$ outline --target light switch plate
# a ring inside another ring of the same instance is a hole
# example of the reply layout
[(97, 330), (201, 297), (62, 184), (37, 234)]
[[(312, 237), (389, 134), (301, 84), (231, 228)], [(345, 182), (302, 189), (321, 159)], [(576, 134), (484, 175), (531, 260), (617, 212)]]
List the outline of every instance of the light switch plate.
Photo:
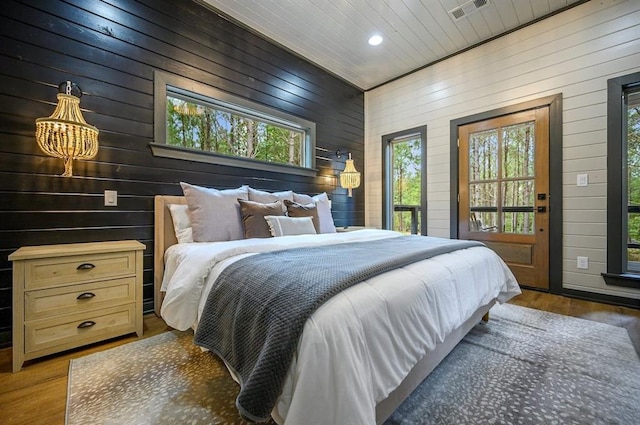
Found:
[(104, 193), (104, 205), (107, 206), (117, 206), (117, 191), (111, 190), (105, 190)]
[(588, 174), (578, 174), (577, 177), (577, 186), (581, 187), (585, 187), (588, 186)]
[(588, 257), (582, 256), (578, 256), (577, 259), (577, 268), (580, 269), (588, 269)]

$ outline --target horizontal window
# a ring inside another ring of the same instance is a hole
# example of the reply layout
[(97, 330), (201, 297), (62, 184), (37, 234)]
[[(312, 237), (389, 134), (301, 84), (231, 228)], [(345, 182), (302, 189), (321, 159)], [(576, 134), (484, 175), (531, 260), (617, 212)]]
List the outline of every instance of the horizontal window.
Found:
[(181, 77), (156, 71), (155, 76), (154, 98), (155, 114), (155, 141), (152, 145), (153, 155), (240, 167), (307, 175), (315, 175), (315, 124), (275, 109), (228, 94), (209, 86)]

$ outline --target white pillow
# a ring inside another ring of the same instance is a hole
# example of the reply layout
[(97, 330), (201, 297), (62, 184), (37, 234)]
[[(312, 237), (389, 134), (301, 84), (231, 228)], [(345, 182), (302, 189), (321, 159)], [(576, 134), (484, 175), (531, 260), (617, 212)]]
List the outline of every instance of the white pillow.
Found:
[(317, 207), (317, 211), (319, 222), (319, 233), (336, 233), (336, 228), (333, 219), (331, 211), (331, 206), (327, 194), (323, 192), (323, 193), (313, 196), (312, 199), (315, 203)]
[(184, 243), (193, 242), (191, 220), (189, 216), (188, 206), (183, 204), (171, 204), (168, 206), (171, 214), (174, 230), (178, 243)]
[(190, 214), (194, 242), (211, 242), (235, 240), (243, 239), (243, 231), (239, 204), (238, 199), (248, 200), (248, 189), (246, 185), (236, 189), (220, 190), (192, 185), (182, 182), (181, 186), (185, 195)]
[(294, 202), (304, 205), (311, 203), (315, 203), (317, 207), (317, 211), (319, 223), (319, 233), (336, 233), (336, 230), (331, 212), (330, 202), (326, 193), (324, 192), (313, 197), (308, 195), (295, 193), (293, 194)]
[(273, 237), (295, 235), (312, 234), (316, 234), (315, 228), (313, 224), (312, 217), (298, 217), (276, 216), (264, 216)]

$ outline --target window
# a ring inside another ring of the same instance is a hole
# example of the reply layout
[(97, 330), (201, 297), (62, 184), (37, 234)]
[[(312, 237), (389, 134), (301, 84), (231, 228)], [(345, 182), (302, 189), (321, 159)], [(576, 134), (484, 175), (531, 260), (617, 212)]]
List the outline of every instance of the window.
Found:
[(426, 161), (426, 127), (419, 127), (413, 129), (388, 135), (382, 136), (383, 146), (384, 169), (383, 176), (384, 181), (383, 206), (383, 227), (405, 233), (426, 235)]
[(625, 91), (623, 98), (623, 114), (626, 119), (626, 125), (623, 125), (623, 134), (626, 134), (627, 172), (627, 178), (626, 203), (628, 212), (627, 229), (627, 269), (635, 273), (640, 273), (640, 86), (632, 90)]
[(607, 284), (622, 286), (640, 287), (640, 73), (635, 73), (626, 76), (608, 80), (608, 122), (607, 129), (608, 157), (607, 246), (607, 273), (602, 274)]
[(155, 139), (151, 146), (154, 155), (195, 161), (304, 175), (315, 175), (315, 124), (275, 109), (231, 95), (206, 85), (181, 77), (156, 71), (154, 86), (154, 116), (155, 122), (154, 135)]
[[(465, 184), (467, 190), (460, 189), (459, 193), (468, 193), (469, 230), (473, 232), (485, 232), (534, 235), (535, 219), (534, 211), (536, 187), (536, 150), (537, 139), (547, 141), (546, 135), (535, 136), (536, 121), (522, 121), (522, 115), (515, 115), (511, 117), (501, 118), (501, 122), (491, 121), (483, 121), (481, 126), (494, 127), (477, 131), (472, 129), (464, 140), (464, 145), (468, 150), (468, 172)], [(509, 125), (502, 125), (503, 120), (510, 119), (517, 123)]]

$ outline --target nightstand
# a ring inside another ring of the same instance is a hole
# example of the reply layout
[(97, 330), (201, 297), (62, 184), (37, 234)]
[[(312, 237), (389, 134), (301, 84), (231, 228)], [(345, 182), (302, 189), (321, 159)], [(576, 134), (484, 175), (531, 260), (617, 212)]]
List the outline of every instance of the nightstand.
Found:
[(110, 338), (134, 332), (139, 336), (143, 334), (142, 301), (142, 262), (144, 245), (137, 241), (121, 241), (22, 247), (8, 257), (13, 263), (13, 372), (19, 371), (24, 361)]

